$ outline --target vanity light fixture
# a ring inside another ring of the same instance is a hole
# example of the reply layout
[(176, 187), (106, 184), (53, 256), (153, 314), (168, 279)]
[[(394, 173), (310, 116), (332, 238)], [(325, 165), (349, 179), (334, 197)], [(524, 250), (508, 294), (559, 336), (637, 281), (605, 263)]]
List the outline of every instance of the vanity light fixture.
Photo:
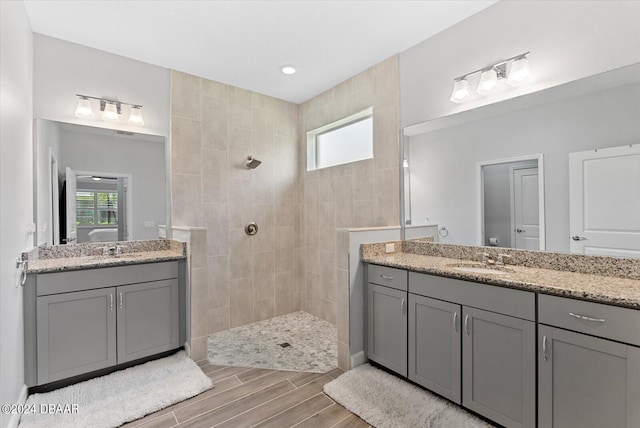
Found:
[(89, 98), (84, 96), (79, 96), (77, 106), (75, 112), (75, 116), (83, 118), (94, 118), (94, 115)]
[(409, 159), (405, 158), (403, 160), (403, 168), (409, 168), (409, 165), (408, 160)]
[(527, 52), (508, 59), (500, 61), (491, 65), (465, 74), (454, 79), (454, 88), (450, 100), (457, 103), (461, 102), (470, 96), (469, 85), (467, 78), (472, 75), (480, 73), (480, 77), (476, 92), (482, 95), (488, 94), (494, 91), (498, 86), (499, 81), (506, 78), (506, 82), (511, 86), (519, 86), (532, 81), (533, 77), (529, 65), (527, 56), (531, 52)]
[(76, 116), (82, 118), (95, 118), (90, 100), (98, 100), (100, 103), (101, 118), (105, 121), (112, 122), (119, 122), (119, 116), (122, 112), (122, 105), (130, 106), (130, 112), (128, 122), (134, 125), (144, 125), (144, 121), (142, 117), (142, 106), (138, 104), (132, 104), (119, 101), (79, 94), (75, 94), (78, 98), (78, 102), (75, 113)]

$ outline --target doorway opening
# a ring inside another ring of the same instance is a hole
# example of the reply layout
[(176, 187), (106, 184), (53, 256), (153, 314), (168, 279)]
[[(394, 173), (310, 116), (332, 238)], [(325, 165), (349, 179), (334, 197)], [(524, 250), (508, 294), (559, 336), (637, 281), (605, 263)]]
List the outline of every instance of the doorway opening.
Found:
[(477, 163), (477, 245), (534, 250), (545, 250), (543, 155), (540, 154), (506, 159), (483, 161)]

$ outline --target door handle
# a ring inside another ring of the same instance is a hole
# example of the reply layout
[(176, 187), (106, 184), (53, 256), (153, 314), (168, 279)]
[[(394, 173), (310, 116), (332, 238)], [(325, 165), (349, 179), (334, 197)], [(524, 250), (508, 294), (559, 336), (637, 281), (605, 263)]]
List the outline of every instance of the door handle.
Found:
[(405, 298), (402, 298), (401, 303), (401, 309), (403, 316), (405, 313)]
[(119, 309), (123, 309), (123, 294), (121, 291), (119, 294)]
[(579, 314), (574, 314), (576, 313), (569, 312), (568, 315), (569, 315), (576, 318), (587, 321), (605, 323), (606, 321), (607, 320), (600, 318), (595, 318)]
[(454, 312), (453, 319), (453, 324), (454, 330), (457, 334), (458, 331), (457, 320), (457, 312)]
[(110, 308), (111, 312), (113, 310), (114, 298), (113, 293), (110, 293)]
[(393, 280), (394, 278), (393, 276), (383, 275), (381, 273), (380, 277), (386, 280)]
[(469, 335), (468, 323), (469, 319), (469, 315), (468, 314), (465, 316), (464, 325), (464, 331), (467, 336)]
[(526, 232), (527, 231), (519, 228), (516, 228), (516, 230), (514, 230), (518, 233)]
[(570, 238), (574, 241), (577, 241), (586, 240), (587, 238), (581, 236), (575, 235)]
[(547, 352), (547, 335), (543, 336), (542, 349), (542, 353), (543, 359), (544, 361), (548, 361)]

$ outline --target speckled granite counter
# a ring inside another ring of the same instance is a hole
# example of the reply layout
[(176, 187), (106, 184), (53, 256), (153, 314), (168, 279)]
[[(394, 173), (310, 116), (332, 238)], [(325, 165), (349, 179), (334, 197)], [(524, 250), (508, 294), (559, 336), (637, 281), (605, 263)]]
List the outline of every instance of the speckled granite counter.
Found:
[[(362, 248), (362, 260), (369, 263), (436, 275), (541, 293), (573, 298), (637, 309), (640, 309), (640, 280), (636, 276), (640, 268), (640, 260), (619, 259), (574, 255), (559, 255), (569, 258), (580, 259), (572, 271), (551, 269), (531, 266), (538, 262), (546, 267), (547, 260), (535, 261), (535, 254), (524, 256), (522, 250), (492, 249), (511, 255), (513, 260), (518, 260), (517, 256), (528, 257), (528, 266), (510, 264), (500, 268), (505, 274), (465, 272), (455, 269), (461, 265), (483, 267), (480, 263), (472, 261), (475, 254), (483, 251), (488, 247), (472, 247), (419, 243), (421, 251), (411, 247), (417, 243), (396, 242), (396, 248), (401, 248), (399, 252), (387, 254), (382, 250), (384, 244), (365, 244)], [(590, 271), (598, 271), (599, 263), (602, 274), (580, 272), (576, 266), (583, 266)], [(541, 253), (541, 257), (553, 257), (553, 253)], [(423, 253), (435, 253), (450, 256), (428, 255)], [(621, 275), (610, 276), (612, 271)], [(626, 271), (618, 265), (629, 267)], [(566, 266), (571, 262), (563, 260)], [(524, 253), (537, 253), (529, 250)], [(429, 244), (432, 248), (423, 246)], [(465, 259), (462, 255), (470, 256)]]
[[(128, 241), (112, 243), (98, 243), (76, 244), (57, 246), (41, 246), (28, 253), (23, 253), (23, 259), (28, 259), (28, 266), (27, 273), (43, 273), (90, 269), (126, 265), (186, 259), (186, 244), (178, 241), (159, 239), (160, 240), (136, 241)], [(105, 247), (119, 247), (120, 254), (109, 256), (102, 255)]]

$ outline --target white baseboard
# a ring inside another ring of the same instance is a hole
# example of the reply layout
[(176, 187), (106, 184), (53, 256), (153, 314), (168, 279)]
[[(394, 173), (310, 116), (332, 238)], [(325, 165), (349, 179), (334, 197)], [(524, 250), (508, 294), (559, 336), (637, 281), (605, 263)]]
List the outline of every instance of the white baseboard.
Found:
[(351, 364), (351, 368), (354, 368), (367, 362), (367, 359), (363, 350), (359, 352), (350, 356)]
[[(28, 394), (28, 390), (26, 384), (22, 386), (19, 397), (16, 404), (19, 406), (25, 404)], [(17, 413), (13, 413), (6, 428), (17, 428), (18, 426), (21, 414)]]

